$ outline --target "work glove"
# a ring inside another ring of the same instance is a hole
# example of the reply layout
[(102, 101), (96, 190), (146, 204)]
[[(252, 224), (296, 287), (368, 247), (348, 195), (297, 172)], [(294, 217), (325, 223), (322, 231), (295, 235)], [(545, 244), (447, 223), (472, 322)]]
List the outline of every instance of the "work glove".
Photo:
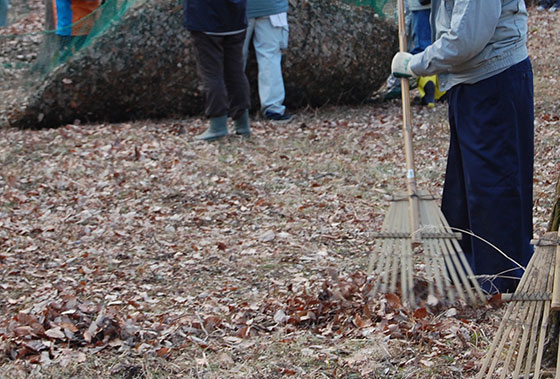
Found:
[(400, 78), (404, 78), (417, 77), (412, 71), (409, 66), (410, 65), (410, 61), (413, 55), (407, 52), (398, 52), (393, 58), (391, 66), (392, 74), (396, 77)]

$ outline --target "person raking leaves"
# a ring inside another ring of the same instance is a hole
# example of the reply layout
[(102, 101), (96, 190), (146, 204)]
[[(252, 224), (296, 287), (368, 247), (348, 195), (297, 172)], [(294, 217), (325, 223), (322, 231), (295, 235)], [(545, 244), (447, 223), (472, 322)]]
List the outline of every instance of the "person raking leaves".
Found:
[[(533, 252), (530, 242), (532, 235), (532, 200), (534, 132), (533, 75), (527, 48), (528, 15), (524, 0), (456, 0), (452, 2), (441, 0), (432, 0), (431, 21), (433, 43), (422, 52), (414, 55), (404, 52), (397, 53), (392, 60), (392, 73), (399, 77), (412, 77), (438, 75), (441, 90), (448, 90), (448, 107), (450, 131), (450, 142), (442, 201), (442, 211), (452, 227), (470, 231), (477, 237), (464, 233), (461, 245), (475, 274), (489, 280), (481, 279), (481, 285), (489, 292), (514, 292), (522, 272), (518, 265), (526, 266)], [(504, 256), (487, 242), (494, 245), (509, 257)]]

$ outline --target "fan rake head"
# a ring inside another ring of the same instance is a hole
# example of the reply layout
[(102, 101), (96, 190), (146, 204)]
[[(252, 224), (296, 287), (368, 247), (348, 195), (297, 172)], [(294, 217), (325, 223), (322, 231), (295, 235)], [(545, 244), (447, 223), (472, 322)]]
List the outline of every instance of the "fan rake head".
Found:
[(418, 202), (420, 224), (418, 230), (411, 230), (409, 218), (410, 201), (406, 195), (395, 196), (383, 224), (381, 232), (374, 235), (377, 239), (375, 249), (370, 255), (368, 274), (375, 273), (377, 280), (372, 292), (393, 293), (399, 291), (404, 302), (414, 307), (418, 300), (415, 294), (415, 284), (420, 276), (427, 284), (426, 299), (420, 299), (430, 304), (439, 302), (454, 303), (459, 299), (470, 304), (481, 304), (487, 301), (458, 243), (461, 234), (453, 232), (435, 201), (435, 198), (427, 193), (419, 193)]

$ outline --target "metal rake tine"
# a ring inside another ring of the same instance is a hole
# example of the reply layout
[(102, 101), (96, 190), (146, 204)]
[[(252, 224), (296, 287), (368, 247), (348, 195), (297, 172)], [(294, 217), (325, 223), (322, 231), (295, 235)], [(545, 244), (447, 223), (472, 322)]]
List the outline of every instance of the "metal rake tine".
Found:
[[(526, 320), (529, 320), (529, 327), (525, 327), (525, 325), (522, 326), (523, 334), (519, 346), (518, 356), (517, 361), (515, 365), (513, 377), (518, 377), (522, 367), (523, 361), (523, 357), (527, 355), (528, 356), (531, 349), (527, 350), (530, 345), (530, 341), (534, 339), (529, 340), (529, 336), (533, 334), (534, 330), (533, 331), (532, 325), (538, 325), (538, 318), (542, 311), (543, 306), (542, 302), (531, 302), (529, 308), (529, 313)], [(515, 349), (511, 349), (512, 354)], [(504, 374), (505, 376), (505, 369)]]
[(548, 326), (549, 317), (550, 311), (550, 302), (546, 301), (545, 303), (542, 321), (540, 330), (538, 347), (536, 360), (535, 363), (535, 371), (534, 376), (538, 378), (540, 377), (541, 366), (544, 346), (545, 339)]
[[(543, 354), (544, 344), (547, 331), (550, 312), (551, 301), (546, 301), (544, 304), (544, 308), (543, 316), (541, 324), (537, 357), (535, 363), (535, 375), (538, 379), (540, 377), (540, 373)], [(548, 255), (553, 258), (551, 262), (548, 266), (549, 270), (547, 277), (549, 279), (547, 282), (547, 292), (552, 292), (554, 281), (554, 254)]]
[[(391, 293), (396, 291), (397, 283), (400, 279), (401, 290), (404, 294), (406, 290), (403, 279), (403, 271), (404, 261), (403, 257), (404, 251), (403, 249), (406, 249), (406, 245), (405, 245), (408, 241), (400, 239), (399, 244), (398, 254), (393, 254), (392, 279), (390, 289)], [(405, 224), (408, 216), (408, 214), (406, 211), (406, 207), (403, 207), (403, 203), (399, 201), (399, 208), (398, 217), (394, 226), (395, 230), (401, 230), (404, 221)]]
[[(508, 325), (508, 320), (510, 320), (511, 316), (516, 314), (517, 308), (520, 307), (520, 303), (516, 302), (508, 305), (504, 316), (492, 344), (484, 359), (482, 366), (477, 376), (477, 379), (482, 379), (486, 374), (487, 369), (488, 371), (487, 378), (491, 378), (491, 375), (500, 357), (497, 353), (501, 351), (501, 348), (497, 351), (498, 345), (503, 346), (502, 339), (506, 339), (508, 335), (504, 333), (504, 331)], [(524, 291), (529, 289), (532, 281), (528, 279), (532, 277), (527, 275), (523, 276), (516, 292)], [(529, 263), (528, 268), (539, 267), (541, 262), (545, 257), (534, 255)], [(531, 339), (531, 344), (534, 344), (534, 339)], [(491, 370), (488, 370), (490, 364)]]
[[(378, 278), (375, 283), (375, 293), (379, 288), (380, 284), (385, 280), (387, 275), (384, 269), (385, 266), (388, 265), (388, 261), (389, 257), (387, 251), (390, 244), (390, 240), (385, 239), (379, 242), (380, 248), (380, 253), (377, 260), (375, 264), (375, 272)], [(373, 260), (373, 254), (372, 257)]]
[[(518, 377), (522, 366), (523, 359), (527, 346), (528, 338), (534, 331), (533, 325), (538, 325), (538, 319), (542, 313), (543, 303), (541, 302), (531, 302), (526, 312), (527, 316), (525, 319), (526, 323), (522, 324), (523, 334), (519, 347), (518, 356), (514, 371), (514, 377)], [(538, 276), (529, 279), (534, 279), (535, 285), (530, 285), (530, 287), (537, 288), (541, 288), (542, 284), (546, 284), (547, 276)], [(527, 353), (529, 367), (532, 360), (532, 349), (530, 347), (531, 343), (529, 341), (529, 349)], [(542, 262), (546, 262), (546, 258), (543, 254)], [(513, 349), (511, 349), (511, 353), (513, 354)], [(542, 264), (538, 265), (542, 267)], [(530, 339), (534, 341), (534, 338)], [(505, 365), (507, 368), (508, 364)], [(505, 369), (504, 374), (505, 376)]]
[(386, 251), (387, 240), (380, 241), (382, 242), (377, 241), (374, 252), (370, 256), (370, 264), (373, 270), (374, 263), (373, 263), (375, 252), (379, 243), (380, 247), (380, 254), (376, 256), (378, 257), (377, 261), (375, 264), (375, 272), (378, 278), (374, 283), (374, 285), (370, 292), (370, 296), (372, 296), (378, 292), (380, 285), (381, 281), (381, 277), (383, 273), (380, 267), (384, 266), (387, 260)]
[[(516, 364), (514, 371), (514, 375), (519, 375), (523, 362), (523, 357), (526, 356), (525, 375), (528, 375), (531, 370), (531, 364), (533, 360), (534, 348), (536, 339), (531, 337), (526, 355), (525, 352), (526, 345), (522, 347), (518, 354), (518, 361)], [(527, 332), (533, 336), (537, 335), (540, 316), (543, 314), (543, 302), (536, 302), (532, 304), (535, 311), (531, 323), (527, 329)], [(528, 265), (527, 271), (528, 273), (537, 272), (546, 267), (550, 267), (549, 260), (544, 251), (538, 259), (535, 259), (533, 264)], [(533, 278), (538, 282), (535, 286), (529, 284), (529, 279), (527, 279), (523, 284), (523, 290), (525, 291), (531, 288), (541, 288), (542, 284), (548, 285), (548, 281), (550, 273), (550, 269), (547, 275), (540, 276), (526, 275), (527, 278)]]
[[(540, 321), (535, 322), (530, 325), (530, 332), (533, 337), (530, 341), (528, 350), (526, 355), (525, 364), (524, 375), (526, 376), (530, 375), (532, 364), (534, 358), (535, 346), (537, 344), (537, 340), (539, 328), (539, 323), (543, 321), (540, 318)], [(541, 254), (540, 256), (536, 257), (531, 272), (528, 272), (527, 278), (531, 278), (534, 276), (529, 274), (531, 274), (533, 270), (537, 272), (543, 268), (541, 267), (546, 267), (547, 260), (545, 254)], [(524, 282), (523, 291), (531, 290), (534, 286), (529, 284), (529, 279)], [(537, 313), (537, 320), (539, 320), (539, 316)], [(523, 360), (523, 357), (518, 358)], [(545, 279), (548, 279), (546, 275)]]
[(383, 244), (383, 253), (385, 257), (383, 266), (379, 266), (379, 279), (377, 287), (381, 292), (385, 293), (387, 288), (388, 283), (390, 280), (392, 263), (394, 258), (393, 255), (394, 247), (396, 243), (396, 239), (386, 239)]
[[(379, 258), (375, 264), (376, 270), (378, 277), (374, 287), (370, 293), (371, 294), (377, 293), (379, 291), (382, 284), (386, 283), (388, 276), (388, 271), (390, 267), (392, 258), (392, 248), (394, 245), (394, 239), (383, 239), (380, 244), (381, 246), (381, 254), (376, 256)], [(387, 216), (382, 225), (382, 232), (390, 232), (393, 226), (396, 213), (396, 204), (394, 201), (390, 206)], [(374, 265), (375, 250), (374, 253), (370, 255), (370, 272)], [(377, 242), (374, 248), (379, 248)]]
[(437, 285), (440, 289), (441, 295), (447, 297), (452, 303), (454, 300), (454, 294), (451, 287), (445, 260), (445, 252), (441, 248), (440, 242), (435, 240), (429, 242), (427, 246), (429, 250), (429, 254), (431, 255), (431, 263), (436, 273), (436, 277), (435, 280)]
[[(395, 292), (398, 279), (398, 271), (400, 259), (399, 254), (395, 253), (395, 251), (401, 251), (402, 247), (403, 239), (394, 239), (393, 248), (397, 247), (397, 248), (389, 252), (391, 265), (388, 267), (387, 271), (390, 279), (383, 286), (382, 290), (385, 294), (387, 291), (387, 284), (390, 292)], [(395, 231), (399, 230), (399, 225), (402, 221), (403, 215), (402, 208), (402, 202), (398, 200), (395, 204), (395, 216), (392, 222), (390, 231)], [(399, 245), (401, 245), (401, 249), (397, 249)]]
[(463, 300), (466, 301), (465, 292), (462, 287), (461, 282), (459, 278), (460, 275), (459, 270), (454, 264), (452, 258), (452, 254), (450, 241), (446, 240), (447, 241), (443, 241), (444, 247), (442, 253), (446, 266), (447, 271), (450, 276), (452, 282), (456, 288), (458, 296)]
[[(370, 256), (368, 268), (368, 274), (369, 276), (372, 272), (375, 265), (376, 272), (379, 272), (379, 268), (385, 261), (385, 256), (383, 252), (385, 243), (384, 239), (380, 241), (379, 238), (374, 245), (374, 249)], [(386, 217), (383, 222), (382, 228), (382, 232), (385, 232), (390, 219), (393, 215), (393, 204), (391, 204), (389, 208), (388, 213)], [(376, 254), (377, 250), (381, 246), (381, 254)], [(378, 259), (375, 261), (376, 256)], [(379, 263), (381, 259), (381, 264)]]
[[(431, 253), (432, 249), (431, 242), (427, 248), (428, 253), (426, 256), (426, 267), (428, 278), (428, 292), (429, 296), (436, 297), (436, 291), (438, 288), (438, 284), (442, 284), (441, 283), (441, 279), (439, 276), (439, 271), (437, 266), (437, 261)], [(443, 293), (441, 285), (439, 287), (439, 292)]]
[[(533, 302), (529, 305), (531, 313), (529, 318), (531, 321), (528, 328), (524, 328), (523, 335), (521, 342), (517, 360), (514, 371), (514, 377), (518, 377), (520, 372), (523, 361), (523, 357), (525, 356), (525, 350), (527, 347), (527, 340), (530, 334), (535, 332), (533, 325), (538, 325), (538, 319), (542, 314), (543, 302), (537, 301)], [(537, 288), (541, 288), (542, 282), (547, 280), (549, 278), (545, 275), (541, 276), (537, 276), (535, 281), (539, 282), (533, 287)], [(528, 365), (530, 368), (530, 361), (532, 361), (532, 357), (530, 356), (528, 351), (527, 353), (528, 361)], [(542, 261), (545, 262), (546, 258), (543, 253), (543, 257)], [(533, 349), (530, 348), (531, 354)], [(534, 338), (530, 339), (534, 341)], [(539, 265), (540, 267), (544, 265)], [(529, 346), (531, 345), (529, 342)]]
[[(451, 241), (447, 239), (443, 240), (436, 240), (437, 243), (434, 246), (434, 256), (440, 257), (439, 262), (442, 271), (442, 275), (446, 280), (444, 281), (445, 285), (445, 291), (450, 302), (454, 302), (455, 298), (455, 295), (451, 287), (451, 283), (455, 284), (458, 294), (461, 299), (465, 300), (461, 286), (454, 272), (454, 268), (452, 264), (450, 264), (449, 259), (450, 246)], [(430, 225), (436, 226), (437, 230), (437, 223), (439, 220), (439, 209), (432, 200), (429, 208), (429, 216)], [(452, 277), (448, 277), (450, 273)]]
[[(508, 329), (502, 338), (502, 342), (500, 346), (500, 352), (504, 347), (506, 342), (508, 342), (508, 346), (506, 359), (503, 362), (503, 368), (501, 378), (503, 379), (508, 371), (507, 369), (518, 344), (519, 338), (521, 334), (521, 330), (527, 329), (523, 326), (529, 317), (528, 313), (528, 309), (522, 309), (519, 305), (519, 315), (520, 323), (510, 323)], [(490, 372), (494, 372), (494, 365), (490, 368)], [(495, 359), (493, 363), (498, 363)], [(516, 306), (519, 304), (515, 304)]]
[[(488, 365), (492, 363), (492, 367), (495, 367), (495, 359), (493, 359), (497, 348), (501, 341), (501, 338), (494, 338), (494, 339), (490, 348), (486, 355), (481, 368), (476, 378), (477, 379), (482, 379), (485, 375), (488, 368)], [(496, 334), (498, 336), (504, 335), (504, 330), (506, 327), (506, 323), (502, 321), (500, 325)], [(513, 311), (512, 307), (507, 307), (506, 313), (503, 320), (507, 320)], [(492, 371), (488, 370), (489, 374), (488, 374), (487, 378), (489, 378)]]
[[(478, 302), (473, 292), (472, 288), (473, 286), (477, 287), (480, 292), (479, 296), (481, 301), (485, 303), (485, 298), (476, 280), (469, 280), (465, 270), (470, 270), (470, 266), (464, 257), (464, 254), (457, 240), (446, 240), (444, 242), (448, 251), (451, 270), (455, 269), (471, 302), (476, 304)], [(452, 232), (442, 212), (438, 207), (437, 211), (438, 217), (445, 231)], [(466, 300), (462, 291), (458, 290), (458, 294), (462, 299)], [(462, 287), (458, 286), (459, 281), (455, 282), (455, 278), (453, 277), (456, 287), (460, 288)], [(461, 255), (464, 259), (460, 259)]]
[[(442, 294), (445, 294), (445, 289), (442, 281), (441, 274), (445, 273), (442, 269), (442, 267), (441, 256), (435, 252), (435, 249), (433, 245), (433, 241), (429, 240), (426, 246), (425, 252), (427, 251), (426, 258), (426, 264), (428, 275), (431, 280), (428, 281), (428, 287), (429, 295), (435, 296), (436, 289)], [(423, 201), (420, 202), (421, 207), (421, 221), (426, 220), (422, 215), (427, 213), (425, 205)]]
[[(551, 256), (547, 255), (545, 250), (543, 249), (538, 260), (535, 264), (533, 269), (527, 275), (527, 276), (532, 275), (533, 271), (537, 273), (543, 268), (549, 267), (548, 275), (542, 275), (547, 281), (547, 289), (552, 287), (552, 281), (550, 279), (551, 270), (553, 270), (553, 266), (551, 263)], [(548, 315), (550, 308), (550, 301), (546, 301), (544, 304), (544, 309), (541, 315), (540, 323), (535, 323), (531, 326), (532, 332), (534, 336), (539, 336), (539, 332), (545, 325), (545, 333), (548, 322)], [(524, 372), (526, 376), (530, 374), (534, 355), (535, 346), (537, 339), (533, 338), (530, 344), (529, 350), (527, 354), (527, 358)], [(540, 372), (540, 360), (538, 356), (539, 346), (537, 348), (537, 356), (535, 362), (535, 371)], [(544, 337), (543, 332), (540, 336)], [(539, 345), (540, 347), (540, 337), (539, 339)]]
[(407, 286), (407, 290), (403, 293), (403, 297), (408, 299), (410, 306), (415, 307), (415, 301), (413, 279), (413, 252), (411, 243), (407, 240), (406, 246), (403, 246), (405, 249), (407, 257), (404, 261), (405, 261), (407, 266), (405, 271), (403, 266), (403, 273), (405, 276), (404, 278)]
[[(508, 353), (509, 359), (511, 359), (510, 352), (512, 355), (517, 345), (517, 339), (519, 335), (519, 327), (524, 329), (524, 320), (526, 320), (527, 314), (522, 307), (522, 303), (520, 302), (510, 303), (512, 310), (511, 314), (513, 317), (513, 321), (511, 321), (510, 317), (504, 319), (503, 323), (504, 323), (506, 330), (498, 334), (499, 346), (495, 352), (496, 354), (489, 369), (489, 373), (495, 372), (497, 364), (502, 361), (501, 353), (508, 342), (509, 349)], [(504, 372), (507, 372), (507, 366), (504, 361)], [(515, 333), (513, 338), (510, 338), (514, 329), (515, 328)]]
[[(396, 209), (396, 205), (393, 201), (389, 207), (387, 215), (383, 221), (383, 225), (381, 227), (381, 231), (386, 233), (390, 232), (393, 224), (393, 220), (395, 217)], [(375, 253), (370, 256), (370, 269), (373, 268), (374, 262), (373, 264), (373, 260)], [(382, 265), (375, 264), (377, 273), (379, 271), (379, 267)], [(385, 244), (386, 239), (383, 239), (381, 244), (382, 248)], [(382, 263), (386, 263), (385, 262), (386, 255), (382, 254), (383, 259), (384, 259)]]
[[(412, 237), (411, 240), (407, 240), (407, 244), (404, 251), (406, 252), (406, 258), (407, 270), (403, 272), (406, 274), (407, 287), (407, 291), (404, 296), (409, 298), (408, 299), (410, 306), (415, 307), (416, 305), (415, 300), (413, 272), (414, 274), (414, 253), (413, 246), (411, 242), (415, 240)], [(407, 222), (408, 227), (406, 232), (410, 234), (413, 232), (414, 225), (410, 225), (410, 217)]]
[[(453, 250), (457, 253), (461, 266), (465, 271), (466, 277), (471, 279), (466, 282), (471, 284), (466, 287), (470, 289), (474, 288), (476, 292), (478, 297), (482, 303), (486, 303), (486, 298), (478, 282), (475, 278), (474, 272), (473, 272), (471, 267), (466, 258), (465, 255), (460, 246), (458, 240), (454, 239), (454, 240), (449, 241), (452, 245)], [(447, 220), (439, 208), (438, 209), (439, 220), (447, 232), (453, 232)], [(474, 294), (472, 298), (474, 302)]]

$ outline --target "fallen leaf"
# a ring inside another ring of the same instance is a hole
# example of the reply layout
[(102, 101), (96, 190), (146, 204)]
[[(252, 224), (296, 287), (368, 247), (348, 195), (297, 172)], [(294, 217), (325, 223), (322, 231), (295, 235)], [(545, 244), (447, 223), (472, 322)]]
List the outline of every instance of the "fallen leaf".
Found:
[(62, 339), (60, 340), (66, 339), (66, 336), (59, 326), (55, 328), (52, 328), (45, 331), (45, 333), (48, 337), (58, 339)]
[(392, 293), (387, 293), (385, 296), (386, 299), (388, 304), (393, 308), (398, 309), (402, 307), (400, 299), (396, 294)]
[(235, 363), (230, 355), (224, 352), (220, 352), (216, 357), (217, 362), (219, 363), (220, 367), (224, 368), (228, 368), (235, 365)]
[(414, 313), (414, 318), (419, 319), (424, 319), (427, 315), (427, 311), (425, 307), (420, 307), (422, 308), (418, 308)]
[(267, 231), (259, 236), (259, 240), (263, 242), (269, 242), (275, 239), (275, 235), (274, 231), (270, 230)]

